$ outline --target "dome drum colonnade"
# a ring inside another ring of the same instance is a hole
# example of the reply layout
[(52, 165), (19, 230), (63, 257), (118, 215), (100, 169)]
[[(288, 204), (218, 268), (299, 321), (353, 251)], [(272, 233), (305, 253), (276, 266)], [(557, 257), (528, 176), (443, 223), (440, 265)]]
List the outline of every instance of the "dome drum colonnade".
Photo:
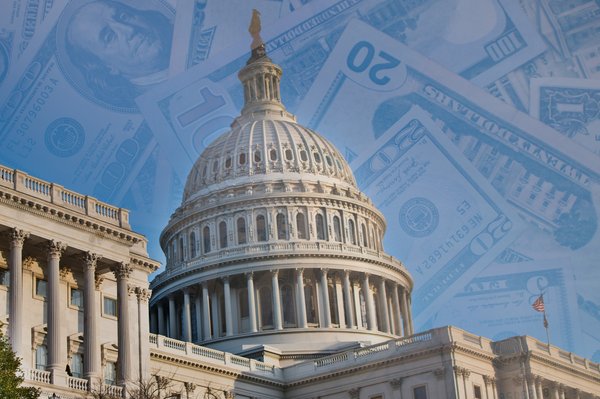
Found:
[[(220, 136), (202, 153), (189, 174), (181, 206), (176, 210), (161, 236), (161, 244), (167, 257), (167, 269), (152, 282), (151, 331), (238, 353), (251, 335), (271, 330), (287, 332), (306, 328), (316, 334), (334, 327), (358, 333), (353, 340), (382, 342), (391, 335), (409, 335), (413, 333), (410, 305), (411, 278), (402, 263), (383, 252), (382, 239), (385, 229), (384, 217), (357, 187), (351, 170), (334, 146), (318, 134), (297, 124), (293, 115), (288, 113), (280, 101), (279, 84), (281, 69), (266, 56), (263, 44), (253, 49), (251, 58), (238, 75), (244, 87), (245, 105), (240, 116), (233, 122), (231, 131)], [(304, 344), (317, 344), (320, 337), (307, 335)], [(243, 336), (235, 346), (217, 346)], [(281, 343), (287, 339), (273, 337), (274, 342)]]

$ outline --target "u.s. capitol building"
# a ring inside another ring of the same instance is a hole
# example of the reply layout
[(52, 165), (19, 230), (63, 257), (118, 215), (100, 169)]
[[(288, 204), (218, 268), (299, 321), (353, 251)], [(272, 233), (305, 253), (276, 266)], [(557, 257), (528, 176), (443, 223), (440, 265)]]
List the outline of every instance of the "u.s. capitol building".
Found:
[(148, 276), (160, 266), (147, 255), (146, 238), (130, 229), (127, 211), (0, 165), (0, 324), (17, 355), (22, 357), (26, 383), (42, 389), (42, 398), (126, 397), (141, 389), (154, 390), (154, 398), (316, 398), (405, 399), (470, 398), (583, 399), (600, 398), (600, 365), (525, 335), (496, 342), (451, 326), (414, 333), (411, 314), (412, 280), (406, 266), (383, 251), (382, 241), (386, 226), (384, 217), (357, 186), (352, 171), (338, 151), (320, 135), (298, 124), (281, 102), (279, 84), (282, 70), (266, 56), (264, 45), (257, 45), (239, 76), (244, 89), (245, 106), (229, 130), (210, 145), (195, 163), (188, 177), (181, 205), (173, 214), (160, 239), (167, 258), (166, 269), (148, 284)]

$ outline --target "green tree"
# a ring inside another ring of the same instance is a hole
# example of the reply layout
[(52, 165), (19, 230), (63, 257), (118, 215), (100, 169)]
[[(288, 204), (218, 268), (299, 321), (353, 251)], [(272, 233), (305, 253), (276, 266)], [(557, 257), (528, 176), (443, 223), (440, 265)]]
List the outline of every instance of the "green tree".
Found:
[(31, 387), (22, 387), (23, 379), (21, 367), (21, 360), (15, 354), (5, 336), (0, 332), (0, 399), (37, 399), (40, 395), (39, 389)]

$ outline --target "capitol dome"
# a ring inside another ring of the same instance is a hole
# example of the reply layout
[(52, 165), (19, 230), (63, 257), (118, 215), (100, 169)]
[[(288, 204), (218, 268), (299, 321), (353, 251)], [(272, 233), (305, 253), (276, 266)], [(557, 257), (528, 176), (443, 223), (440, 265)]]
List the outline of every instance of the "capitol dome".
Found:
[(151, 328), (154, 332), (216, 349), (285, 364), (303, 359), (323, 356), (350, 346), (382, 342), (398, 336), (411, 335), (413, 330), (410, 308), (411, 277), (401, 262), (384, 252), (382, 242), (386, 226), (384, 217), (358, 188), (350, 167), (335, 147), (319, 134), (297, 123), (281, 102), (279, 84), (282, 70), (265, 55), (265, 45), (252, 49), (252, 56), (238, 75), (244, 87), (245, 105), (229, 131), (210, 144), (195, 163), (187, 179), (181, 205), (173, 214), (160, 239), (167, 259), (166, 270), (152, 281)]

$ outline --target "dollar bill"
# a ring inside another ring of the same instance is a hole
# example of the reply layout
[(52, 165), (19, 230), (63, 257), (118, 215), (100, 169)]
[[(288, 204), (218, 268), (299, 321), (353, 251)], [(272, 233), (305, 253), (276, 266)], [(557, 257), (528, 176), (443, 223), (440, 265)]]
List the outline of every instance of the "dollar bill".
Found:
[(46, 19), (46, 18), (56, 4), (56, 9), (62, 9), (66, 0), (16, 0), (3, 4), (0, 16), (0, 88), (5, 79), (6, 79), (12, 64), (19, 60), (29, 43), (34, 37), (40, 26)]
[(360, 155), (366, 142), (376, 139), (415, 104), (423, 108), (504, 199), (517, 209), (523, 217), (541, 230), (550, 232), (553, 244), (576, 250), (591, 241), (597, 230), (597, 204), (593, 202), (589, 186), (599, 179), (600, 164), (567, 138), (545, 125), (499, 101), (461, 78), (445, 70), (389, 37), (359, 21), (355, 21), (347, 28), (303, 103), (298, 114), (300, 120), (309, 121), (308, 126), (323, 133), (350, 159)]
[(577, 295), (577, 301), (583, 333), (584, 346), (590, 350), (584, 355), (591, 360), (596, 363), (600, 362), (600, 305), (596, 302), (587, 299), (581, 295)]
[(580, 145), (584, 149), (600, 157), (600, 81), (588, 79), (550, 78), (531, 79), (531, 99), (530, 114)]
[[(385, 32), (467, 78), (481, 84), (489, 83), (540, 53), (545, 47), (538, 34), (528, 23), (519, 7), (511, 1), (496, 0), (458, 1), (419, 1), (401, 5), (393, 0), (326, 0), (307, 4), (289, 16), (271, 24), (264, 23), (262, 34), (270, 58), (285, 70), (281, 90), (284, 101), (289, 110), (293, 112), (309, 90), (348, 22), (357, 19)], [(238, 44), (212, 57), (207, 61), (190, 69), (140, 97), (138, 103), (162, 147), (166, 149), (177, 172), (184, 178), (199, 154), (214, 137), (227, 130), (241, 108), (243, 99), (242, 88), (236, 75), (249, 58), (249, 37)], [(485, 15), (480, 20), (473, 15)]]
[[(533, 261), (505, 262), (501, 259), (492, 263), (474, 278), (462, 287), (446, 304), (443, 311), (437, 312), (429, 323), (433, 325), (456, 325), (470, 332), (488, 337), (494, 340), (501, 340), (513, 336), (530, 335), (544, 342), (550, 337), (550, 343), (567, 350), (582, 352), (584, 348), (578, 314), (577, 293), (574, 279), (569, 260), (555, 258)], [(549, 335), (544, 328), (543, 314), (533, 309), (532, 304), (543, 293)]]
[(169, 71), (172, 77), (208, 59), (215, 49), (224, 49), (234, 44), (247, 36), (248, 25), (253, 8), (259, 10), (263, 21), (271, 23), (299, 9), (311, 0), (281, 0), (277, 1), (269, 0), (230, 0), (226, 2), (215, 0), (178, 0), (177, 9)]
[(533, 60), (524, 64), (487, 86), (489, 92), (526, 113), (530, 103), (530, 79), (545, 77), (562, 77), (596, 79), (600, 77), (600, 13), (600, 5), (594, 0), (520, 0), (519, 5), (548, 45), (548, 50)]
[(455, 293), (457, 289), (469, 281), (499, 254), (518, 236), (520, 219), (490, 185), (452, 144), (441, 130), (424, 111), (415, 106), (370, 145), (365, 145), (364, 153), (351, 164), (358, 184), (389, 221), (385, 237), (385, 248), (399, 257), (409, 267), (415, 283), (412, 295), (412, 306), (416, 324), (422, 323), (442, 307)]
[(130, 2), (95, 0), (86, 2), (71, 2), (58, 9), (62, 3), (56, 3), (15, 67), (15, 72), (0, 90), (0, 158), (5, 162), (35, 175), (64, 185), (69, 188), (118, 204), (156, 145), (153, 135), (134, 102), (135, 96), (167, 77), (175, 9), (167, 2), (157, 0)]

